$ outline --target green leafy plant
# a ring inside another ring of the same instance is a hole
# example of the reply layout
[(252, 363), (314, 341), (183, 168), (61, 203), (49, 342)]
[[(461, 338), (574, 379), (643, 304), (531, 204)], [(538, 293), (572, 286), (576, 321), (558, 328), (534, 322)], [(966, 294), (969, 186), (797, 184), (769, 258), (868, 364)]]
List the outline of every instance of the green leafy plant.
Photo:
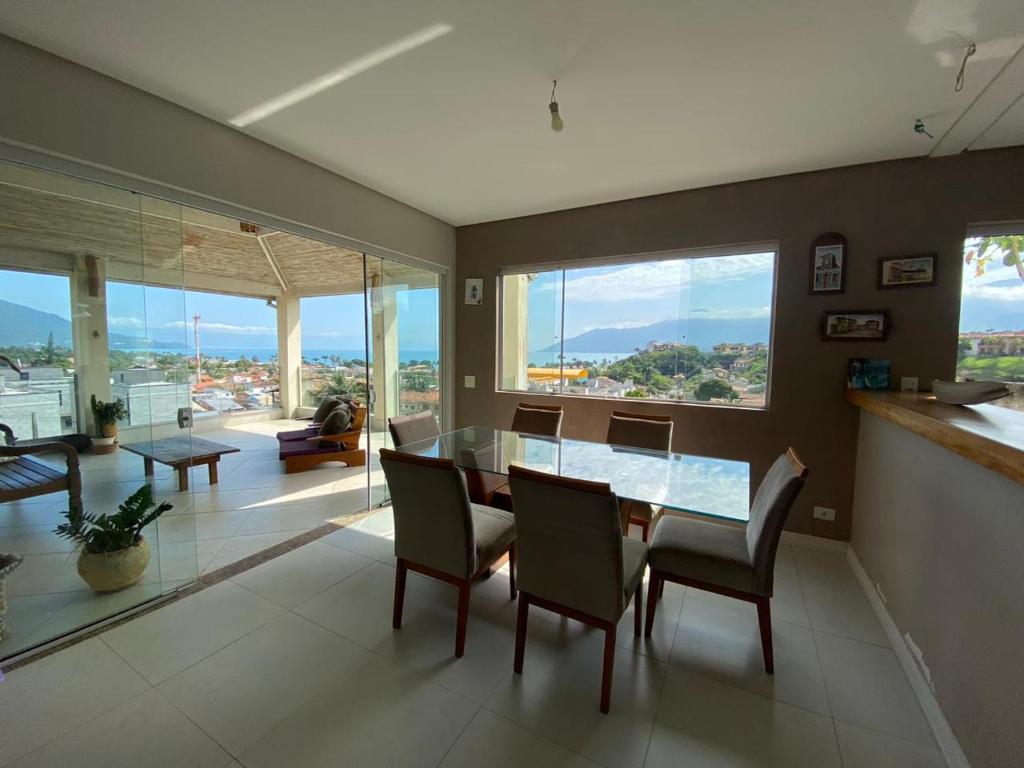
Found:
[(998, 258), (1003, 266), (1015, 268), (1020, 278), (1024, 281), (1024, 236), (992, 236), (982, 238), (973, 246), (968, 248), (965, 253), (965, 262), (969, 265), (973, 263), (975, 267), (975, 277), (981, 277), (985, 272), (987, 266)]
[(141, 541), (143, 529), (174, 506), (166, 501), (156, 506), (149, 484), (142, 486), (121, 504), (115, 514), (99, 515), (74, 510), (68, 511), (68, 522), (60, 524), (53, 532), (59, 536), (80, 544), (88, 553), (112, 553), (131, 547)]
[(111, 402), (106, 402), (98, 400), (95, 395), (91, 395), (91, 409), (93, 413), (98, 427), (103, 425), (114, 424), (126, 418), (128, 414), (123, 399), (119, 398)]

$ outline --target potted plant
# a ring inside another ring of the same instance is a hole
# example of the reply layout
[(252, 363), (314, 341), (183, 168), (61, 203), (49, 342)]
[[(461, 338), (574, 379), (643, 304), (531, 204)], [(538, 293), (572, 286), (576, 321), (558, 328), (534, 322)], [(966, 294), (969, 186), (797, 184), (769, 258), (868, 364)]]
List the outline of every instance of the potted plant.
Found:
[(141, 531), (173, 506), (169, 503), (155, 504), (149, 484), (141, 487), (121, 504), (115, 514), (97, 515), (70, 509), (67, 522), (60, 525), (53, 531), (59, 536), (73, 541), (81, 546), (77, 567), (78, 573), (91, 588), (98, 592), (111, 592), (121, 590), (137, 582), (147, 567), (150, 557), (149, 545)]
[(6, 611), (6, 577), (18, 567), (22, 563), (23, 558), (15, 554), (0, 552), (0, 641), (3, 640), (6, 634), (6, 628), (4, 618)]
[(98, 400), (95, 395), (91, 395), (91, 407), (99, 436), (94, 441), (94, 450), (98, 453), (109, 453), (116, 449), (115, 445), (118, 431), (117, 422), (127, 417), (127, 411), (123, 400), (118, 398), (111, 402), (106, 402)]

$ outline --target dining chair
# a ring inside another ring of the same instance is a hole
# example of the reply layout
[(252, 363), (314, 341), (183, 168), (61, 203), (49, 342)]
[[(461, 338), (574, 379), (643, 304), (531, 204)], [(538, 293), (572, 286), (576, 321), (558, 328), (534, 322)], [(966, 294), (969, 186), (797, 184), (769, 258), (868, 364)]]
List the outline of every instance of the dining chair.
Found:
[(563, 416), (563, 410), (561, 406), (551, 406), (536, 404), (519, 403), (516, 407), (510, 431), (539, 435), (556, 438), (560, 436), (560, 429)]
[(411, 570), (458, 587), (458, 599), (455, 656), (462, 657), (465, 647), (471, 584), (507, 555), (510, 569), (510, 599), (516, 598), (516, 528), (511, 514), (502, 510), (472, 503), (468, 496), (464, 478), (452, 460), (403, 453), (381, 448), (380, 458), (391, 495), (394, 519), (396, 566), (393, 618), (393, 628), (401, 629), (407, 571)]
[[(671, 449), (671, 443), (673, 424), (670, 416), (649, 415), (617, 411), (613, 411), (608, 427), (607, 444), (667, 452)], [(623, 535), (628, 535), (628, 528), (631, 523), (640, 527), (642, 540), (648, 542), (649, 532), (660, 510), (648, 503), (626, 500), (621, 500), (620, 505), (622, 516)]]
[(522, 674), (529, 607), (534, 605), (603, 630), (605, 634), (600, 709), (604, 714), (609, 711), (614, 663), (616, 628), (632, 597), (634, 601), (634, 632), (638, 638), (641, 634), (643, 574), (647, 562), (648, 546), (642, 542), (622, 537), (617, 498), (608, 484), (559, 477), (512, 465), (508, 469), (516, 513), (519, 596), (514, 662), (514, 673)]
[(790, 448), (775, 461), (756, 491), (746, 527), (741, 528), (674, 516), (664, 516), (656, 527), (650, 549), (650, 573), (645, 636), (651, 637), (657, 601), (666, 580), (756, 604), (765, 669), (771, 675), (774, 671), (770, 605), (773, 592), (774, 565), (781, 534), (790, 510), (810, 471)]
[(413, 442), (435, 438), (441, 434), (437, 421), (430, 411), (423, 411), (412, 415), (393, 417), (388, 418), (388, 429), (395, 447), (398, 448)]
[[(563, 411), (562, 406), (553, 406), (525, 403), (519, 403), (516, 407), (511, 426), (511, 431), (515, 432), (554, 438), (559, 438)], [(489, 489), (489, 502), (495, 506), (512, 512), (513, 506), (511, 492), (508, 483), (504, 481), (500, 485)]]

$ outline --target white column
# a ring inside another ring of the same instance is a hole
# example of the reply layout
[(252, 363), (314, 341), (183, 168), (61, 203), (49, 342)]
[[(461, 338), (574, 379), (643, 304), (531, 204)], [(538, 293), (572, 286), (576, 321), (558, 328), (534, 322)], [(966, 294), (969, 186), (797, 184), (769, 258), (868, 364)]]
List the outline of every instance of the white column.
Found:
[(301, 323), (299, 298), (291, 291), (281, 293), (277, 299), (277, 331), (280, 397), (281, 407), (286, 418), (294, 417), (295, 411), (301, 404), (301, 390), (300, 369), (302, 357), (301, 344)]
[[(83, 256), (76, 256), (71, 280), (72, 330), (73, 349), (76, 377), (76, 398), (79, 431), (95, 435), (98, 431), (94, 422), (91, 409), (91, 395), (102, 401), (111, 401), (109, 346), (107, 322), (106, 277), (105, 263), (102, 259)], [(90, 276), (90, 262), (93, 266), (93, 272)]]
[(398, 339), (397, 288), (385, 285), (381, 274), (371, 275), (371, 338), (373, 370), (372, 382), (375, 395), (372, 423), (372, 429), (382, 431), (386, 429), (387, 418), (400, 415), (399, 401)]
[(503, 389), (526, 390), (528, 386), (526, 371), (528, 361), (527, 338), (528, 292), (528, 276), (524, 274), (506, 276), (502, 278), (502, 352), (501, 385)]

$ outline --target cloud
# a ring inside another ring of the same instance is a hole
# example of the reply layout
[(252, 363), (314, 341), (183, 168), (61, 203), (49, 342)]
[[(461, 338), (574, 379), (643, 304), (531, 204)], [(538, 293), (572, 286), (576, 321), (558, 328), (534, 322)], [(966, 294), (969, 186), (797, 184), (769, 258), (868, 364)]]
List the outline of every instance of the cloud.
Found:
[(969, 283), (965, 284), (961, 295), (966, 298), (975, 298), (984, 300), (1011, 303), (1024, 302), (1024, 280), (1016, 285), (973, 284)]
[[(123, 328), (141, 328), (145, 326), (144, 322), (141, 318), (133, 317), (124, 317), (112, 316), (107, 318), (108, 327)], [(83, 315), (88, 317), (88, 314)]]
[(775, 254), (768, 253), (636, 263), (612, 271), (578, 275), (571, 269), (566, 275), (566, 297), (568, 301), (591, 302), (618, 302), (630, 300), (649, 300), (679, 296), (680, 291), (690, 286), (735, 281), (754, 275), (771, 273)]
[(623, 329), (638, 328), (659, 322), (659, 320), (650, 321), (644, 320), (635, 320), (636, 321), (601, 322), (583, 327), (578, 333), (584, 333), (591, 330), (598, 329)]
[[(213, 322), (205, 322), (201, 321), (199, 325), (201, 330), (248, 335), (276, 334), (277, 329), (269, 326), (247, 326)], [(192, 328), (193, 323), (180, 320), (166, 323), (161, 327), (178, 329), (185, 328)]]
[(770, 306), (764, 306), (762, 307), (722, 308), (713, 309), (703, 308), (698, 308), (689, 310), (689, 315), (698, 317), (702, 319), (752, 319), (769, 317), (771, 313)]

